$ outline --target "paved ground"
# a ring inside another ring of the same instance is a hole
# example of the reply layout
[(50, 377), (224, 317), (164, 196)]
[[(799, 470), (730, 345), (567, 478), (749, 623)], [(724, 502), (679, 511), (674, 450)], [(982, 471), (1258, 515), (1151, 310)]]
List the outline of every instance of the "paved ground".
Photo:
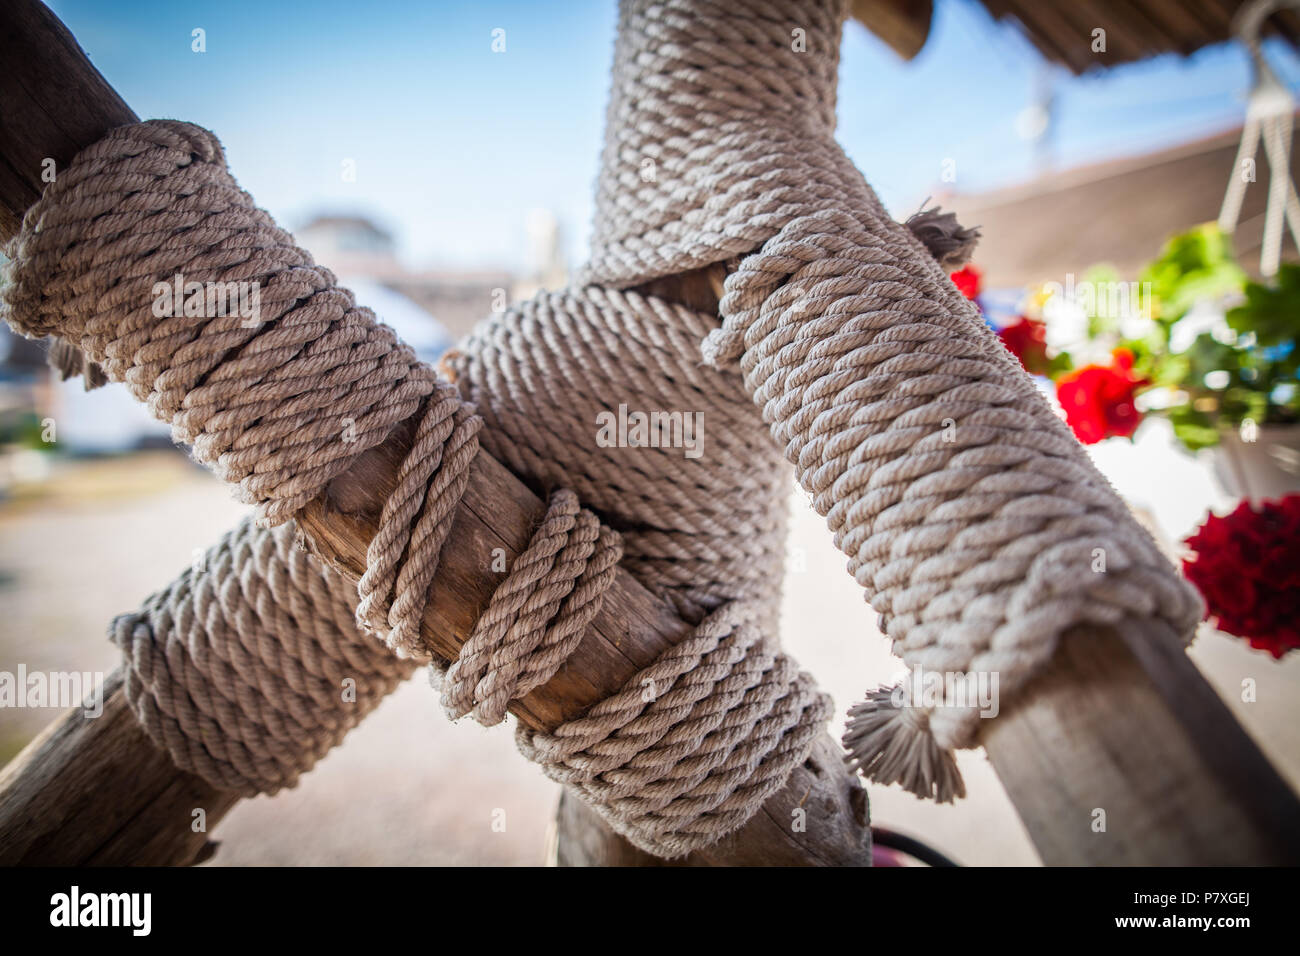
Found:
[[(420, 675), (387, 701), (293, 791), (244, 802), (217, 828), (218, 864), (541, 864), (558, 790), (515, 752), (510, 731), (447, 722)], [(244, 512), (224, 487), (176, 454), (156, 453), (61, 467), (34, 492), (0, 503), (0, 670), (14, 670), (20, 660), (31, 670), (112, 670), (118, 656), (105, 637), (106, 623), (190, 564), (193, 549), (206, 547)], [(791, 545), (805, 560), (786, 581), (785, 644), (834, 696), (841, 713), (871, 685), (893, 677), (899, 670), (820, 519), (793, 497), (795, 519)], [(963, 863), (1027, 864), (1039, 859), (982, 752), (960, 755), (970, 797), (956, 806), (937, 807), (893, 788), (870, 788), (874, 820), (923, 837)], [(1198, 663), (1293, 784), (1300, 784), (1300, 658), (1278, 665), (1224, 635), (1208, 632), (1193, 653)], [(7, 760), (54, 712), (0, 709), (0, 761)], [(1258, 680), (1258, 703), (1247, 705), (1238, 700), (1244, 677)]]

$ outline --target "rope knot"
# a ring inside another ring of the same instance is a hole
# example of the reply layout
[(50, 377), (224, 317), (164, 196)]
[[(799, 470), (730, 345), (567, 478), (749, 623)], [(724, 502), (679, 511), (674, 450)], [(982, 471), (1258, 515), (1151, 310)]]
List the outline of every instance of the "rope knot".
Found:
[(546, 514), (523, 553), (518, 557), (505, 581), (498, 587), (459, 656), (442, 679), (442, 703), (452, 720), (471, 712), (479, 723), (492, 726), (504, 719), (509, 703), (551, 679), (580, 643), (588, 623), (597, 616), (623, 551), (619, 535), (601, 524), (594, 514), (579, 507), (576, 494), (563, 488), (552, 494)]

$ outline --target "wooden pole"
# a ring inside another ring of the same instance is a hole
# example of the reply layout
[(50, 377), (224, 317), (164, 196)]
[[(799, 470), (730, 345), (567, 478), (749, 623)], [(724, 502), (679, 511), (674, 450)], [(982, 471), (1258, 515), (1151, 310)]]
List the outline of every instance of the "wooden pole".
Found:
[(205, 860), (215, 848), (207, 833), (239, 801), (238, 795), (216, 789), (200, 778), (177, 769), (166, 753), (156, 748), (136, 720), (122, 691), (122, 674), (117, 670), (105, 681), (103, 714), (91, 720), (79, 709), (70, 710), (50, 725), (0, 772), (0, 865), (187, 865)]
[[(1020, 708), (993, 723), (984, 744), (1047, 862), (1204, 863), (1300, 862), (1300, 804), (1180, 650), (1170, 642), (1130, 647), (1112, 632), (1075, 634)], [(40, 171), (47, 156), (61, 166), (110, 128), (135, 118), (81, 52), (64, 26), (36, 0), (11, 0), (0, 20), (0, 237), (8, 237), (40, 191)], [(687, 857), (686, 864), (864, 863), (868, 845), (865, 795), (845, 773), (836, 745), (823, 738), (814, 754), (752, 822), (712, 850)], [(541, 502), (497, 461), (480, 453), (433, 586), (422, 635), (437, 652), (453, 658), (498, 579), (487, 570), (493, 546), (517, 555), (542, 511)], [(687, 626), (623, 572), (565, 671), (511, 708), (529, 726), (547, 729), (605, 697), (689, 630)], [(85, 789), (51, 793), (45, 769), (80, 768), (83, 784), (112, 777), (111, 759), (94, 746), (110, 728), (69, 727), (70, 716), (28, 748), (0, 778), (0, 859), (22, 820), (37, 820), (44, 835), (27, 842), (38, 847)], [(298, 517), (313, 548), (324, 559), (355, 575), (410, 437), (400, 428), (386, 444), (368, 453)], [(647, 862), (568, 798), (561, 816), (559, 857), (567, 863)], [(162, 827), (190, 826), (189, 817), (152, 820), (160, 793), (196, 784), (162, 760), (119, 795), (123, 815)], [(190, 862), (203, 845), (193, 837), (177, 838), (134, 859), (123, 832), (79, 817), (74, 824), (96, 829), (82, 844), (121, 849), (114, 859), (157, 863)], [(717, 309), (710, 277), (694, 274), (656, 282), (650, 291), (693, 306)], [(796, 833), (789, 824), (797, 806), (809, 811), (807, 832)], [(1107, 811), (1105, 834), (1093, 831), (1096, 809)], [(57, 862), (90, 862), (82, 847)], [(131, 748), (151, 746), (137, 727)], [(28, 852), (22, 860), (52, 862), (54, 857)]]

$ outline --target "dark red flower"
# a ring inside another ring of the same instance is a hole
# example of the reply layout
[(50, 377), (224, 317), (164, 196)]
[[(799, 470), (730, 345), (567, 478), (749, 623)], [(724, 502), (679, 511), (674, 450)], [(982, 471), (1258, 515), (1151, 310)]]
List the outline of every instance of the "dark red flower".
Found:
[(969, 299), (974, 300), (980, 292), (982, 280), (982, 272), (972, 264), (968, 264), (960, 270), (950, 273), (950, 277), (962, 295)]
[(1300, 646), (1300, 495), (1292, 494), (1274, 502), (1264, 502), (1258, 510), (1244, 501), (1227, 517), (1211, 515), (1185, 543), (1196, 553), (1183, 561), (1184, 574), (1201, 592), (1207, 603), (1207, 618), (1214, 617), (1218, 629), (1247, 639), (1252, 647), (1270, 652), (1276, 659)]
[(1045, 374), (1048, 368), (1048, 362), (1045, 323), (1022, 316), (998, 331), (998, 335), (1006, 347), (1018, 358), (1025, 369), (1032, 374)]
[(1134, 403), (1136, 389), (1147, 382), (1132, 372), (1133, 356), (1127, 349), (1118, 349), (1113, 352), (1111, 366), (1088, 365), (1067, 373), (1057, 380), (1057, 398), (1065, 412), (1067, 421), (1077, 438), (1084, 444), (1093, 444), (1112, 436), (1132, 436), (1142, 418)]

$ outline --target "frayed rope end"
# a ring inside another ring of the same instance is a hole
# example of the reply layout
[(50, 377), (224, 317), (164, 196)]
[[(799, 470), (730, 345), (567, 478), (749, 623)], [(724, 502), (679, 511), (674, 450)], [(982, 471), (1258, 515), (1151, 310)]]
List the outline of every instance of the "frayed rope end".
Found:
[(80, 375), (83, 379), (85, 390), (90, 391), (106, 385), (109, 380), (102, 367), (88, 358), (78, 347), (59, 337), (53, 336), (47, 356), (47, 364), (59, 373), (62, 381), (67, 381)]
[(909, 792), (944, 804), (966, 796), (965, 786), (952, 751), (939, 747), (930, 730), (928, 712), (917, 708), (897, 705), (893, 699), (895, 688), (883, 686), (869, 693), (864, 701), (851, 708), (842, 744), (849, 753), (845, 760), (851, 768), (860, 771), (870, 780), (885, 785), (897, 783)]
[(920, 210), (904, 223), (922, 243), (945, 271), (954, 271), (963, 267), (971, 259), (980, 236), (978, 227), (968, 229), (958, 223), (955, 213), (941, 211), (938, 206)]

